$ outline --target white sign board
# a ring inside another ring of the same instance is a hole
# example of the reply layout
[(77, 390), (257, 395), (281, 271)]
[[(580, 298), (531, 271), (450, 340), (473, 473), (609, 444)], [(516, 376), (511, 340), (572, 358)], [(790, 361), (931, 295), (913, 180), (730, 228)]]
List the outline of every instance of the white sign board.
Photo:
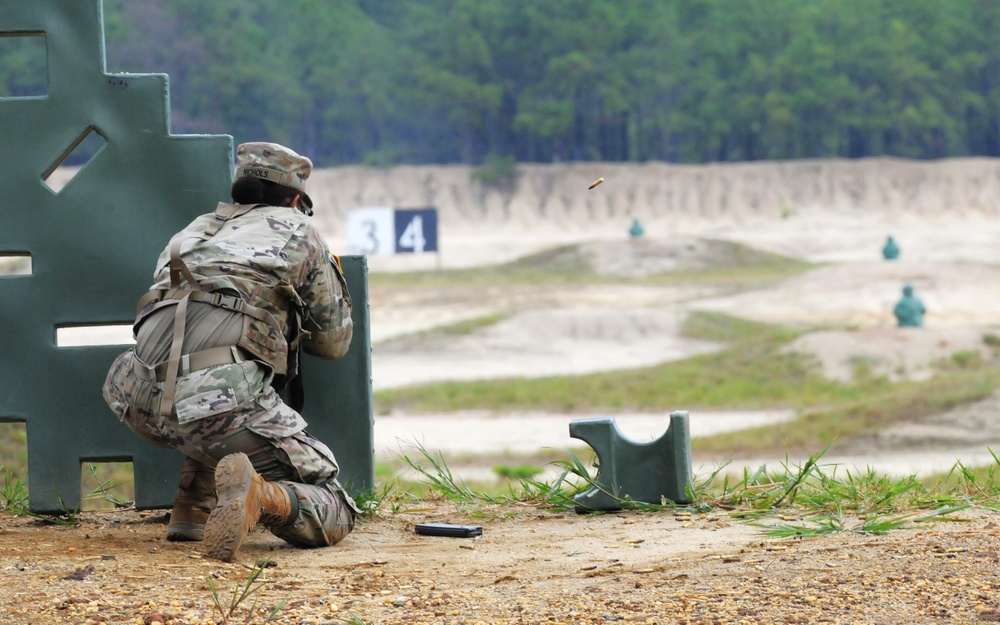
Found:
[(346, 229), (349, 253), (353, 255), (393, 255), (395, 251), (395, 240), (394, 209), (389, 207), (358, 208), (348, 212)]
[(356, 255), (389, 255), (403, 253), (437, 252), (437, 212), (436, 208), (404, 209), (378, 207), (353, 209), (347, 213), (347, 236), (349, 253)]

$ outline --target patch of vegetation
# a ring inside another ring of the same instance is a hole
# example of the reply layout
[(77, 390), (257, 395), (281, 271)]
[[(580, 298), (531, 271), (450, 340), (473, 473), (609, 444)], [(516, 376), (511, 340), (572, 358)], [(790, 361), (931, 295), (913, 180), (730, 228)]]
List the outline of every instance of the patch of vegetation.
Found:
[[(258, 608), (256, 593), (268, 583), (262, 576), (265, 570), (272, 565), (270, 559), (256, 562), (243, 582), (235, 586), (228, 600), (224, 601), (216, 587), (213, 577), (209, 575), (207, 580), (212, 596), (214, 604), (221, 617), (220, 625), (228, 625), (237, 615), (239, 611), (245, 611), (238, 622), (245, 623), (253, 623), (258, 616), (263, 616), (262, 624), (272, 622), (280, 610), (284, 607), (288, 600), (284, 599), (276, 606), (270, 609)], [(241, 609), (240, 606), (248, 601), (251, 597), (255, 598), (250, 605)]]
[(585, 253), (583, 244), (574, 244), (554, 247), (507, 263), (469, 268), (432, 271), (369, 273), (369, 287), (374, 292), (380, 289), (438, 289), (483, 287), (541, 286), (556, 285), (565, 286), (603, 284), (731, 284), (741, 289), (754, 288), (771, 281), (787, 278), (815, 267), (813, 264), (759, 250), (741, 244), (725, 241), (713, 241), (711, 259), (704, 266), (683, 268), (642, 277), (604, 275), (595, 270), (592, 259)]
[(501, 156), (490, 155), (485, 158), (483, 165), (474, 170), (471, 175), (472, 180), (479, 183), (485, 187), (505, 192), (510, 192), (515, 188), (518, 176), (516, 159), (512, 156)]
[(2, 485), (0, 485), (0, 512), (8, 512), (16, 514), (24, 513), (28, 507), (27, 488), (22, 475), (13, 473), (6, 468), (0, 465), (0, 479), (2, 479)]
[(27, 466), (27, 429), (24, 422), (0, 422), (0, 465), (13, 469)]
[[(624, 370), (583, 375), (436, 383), (417, 387), (384, 390), (375, 393), (376, 411), (383, 413), (398, 408), (414, 411), (451, 411), (464, 409), (584, 411), (667, 411), (681, 407), (692, 410), (701, 407), (726, 408), (800, 408), (842, 399), (856, 399), (873, 388), (858, 388), (825, 379), (810, 360), (801, 355), (781, 353), (781, 347), (798, 336), (797, 332), (713, 313), (693, 313), (682, 329), (684, 336), (714, 340), (728, 340), (732, 346), (719, 352), (647, 368)], [(872, 387), (888, 383), (873, 381)]]
[(81, 487), (82, 501), (81, 508), (85, 510), (119, 508), (129, 506), (134, 500), (133, 466), (131, 462), (115, 463), (89, 463), (84, 463), (84, 470)]
[(711, 284), (732, 284), (742, 290), (759, 287), (771, 282), (784, 279), (814, 269), (817, 265), (804, 261), (768, 252), (730, 241), (708, 240), (712, 261), (702, 266), (661, 273), (648, 278), (649, 282), (656, 284), (692, 283)]
[[(440, 453), (432, 453), (419, 445), (415, 447), (418, 456), (403, 455), (402, 460), (421, 477), (428, 487), (428, 496), (437, 496), (469, 508), (484, 504), (498, 505), (516, 502), (537, 504), (562, 509), (574, 508), (572, 498), (586, 487), (589, 475), (585, 466), (576, 456), (569, 454), (577, 466), (566, 466), (560, 475), (552, 482), (527, 478), (519, 479), (516, 484), (509, 482), (506, 491), (496, 492), (495, 487), (478, 488), (473, 484), (455, 476)], [(579, 472), (579, 480), (571, 478), (574, 472)], [(554, 463), (559, 466), (566, 461), (559, 460)], [(482, 513), (472, 510), (473, 514)]]
[(423, 477), (434, 494), (462, 506), (469, 515), (503, 514), (494, 508), (528, 504), (555, 512), (577, 511), (575, 496), (592, 488), (601, 489), (615, 500), (617, 509), (653, 513), (671, 511), (676, 515), (723, 515), (751, 522), (773, 537), (805, 538), (840, 532), (882, 534), (904, 526), (934, 521), (955, 520), (954, 514), (972, 507), (995, 508), (1000, 489), (995, 473), (1000, 461), (994, 454), (995, 465), (988, 470), (988, 479), (982, 479), (958, 464), (949, 476), (931, 487), (913, 477), (891, 478), (869, 470), (859, 472), (839, 471), (837, 466), (825, 466), (820, 462), (828, 448), (813, 454), (799, 466), (785, 461), (778, 470), (762, 466), (755, 469), (744, 468), (740, 479), (734, 478), (720, 468), (705, 476), (697, 478), (687, 491), (687, 502), (678, 503), (663, 499), (658, 502), (639, 502), (626, 497), (617, 497), (595, 479), (593, 468), (571, 453), (554, 464), (563, 470), (552, 482), (543, 482), (527, 478), (501, 492), (477, 491), (455, 476), (441, 457), (419, 448), (419, 457), (405, 459)]
[(982, 366), (983, 360), (981, 353), (976, 350), (962, 350), (951, 354), (949, 361), (943, 364), (943, 368), (954, 367), (960, 369), (978, 368)]
[(493, 472), (501, 478), (523, 480), (533, 478), (543, 472), (544, 468), (534, 465), (528, 464), (516, 465), (518, 466), (498, 465), (494, 465)]
[(445, 324), (428, 329), (401, 336), (391, 338), (378, 343), (380, 347), (392, 346), (397, 344), (410, 343), (414, 341), (428, 341), (466, 336), (484, 328), (494, 325), (509, 318), (514, 313), (510, 312), (503, 312), (464, 320), (449, 324)]
[[(967, 498), (931, 492), (912, 476), (896, 479), (881, 475), (870, 469), (860, 472), (845, 471), (838, 477), (838, 467), (834, 466), (828, 471), (820, 462), (825, 450), (812, 455), (799, 467), (784, 461), (777, 472), (762, 465), (755, 470), (744, 468), (742, 479), (731, 483), (727, 477), (720, 484), (717, 471), (691, 489), (693, 499), (706, 505), (737, 511), (738, 518), (759, 519), (773, 517), (777, 512), (782, 523), (761, 524), (771, 536), (803, 537), (853, 529), (866, 533), (884, 533), (914, 519), (915, 513), (931, 511), (919, 520), (953, 513), (970, 506)], [(792, 510), (795, 515), (781, 514), (783, 507)]]
[(1000, 372), (993, 368), (984, 368), (973, 371), (939, 375), (930, 380), (919, 382), (907, 382), (871, 388), (870, 394), (862, 394), (853, 400), (847, 399), (825, 406), (804, 409), (796, 419), (780, 427), (763, 426), (696, 439), (691, 445), (699, 452), (753, 453), (783, 448), (802, 450), (822, 444), (831, 444), (836, 440), (846, 440), (875, 432), (893, 423), (927, 416), (981, 400), (992, 394), (1000, 384)]
[(974, 499), (983, 507), (994, 510), (1000, 510), (1000, 500), (996, 499), (1000, 477), (1000, 458), (991, 448), (989, 451), (994, 463), (981, 467), (969, 467), (959, 461), (946, 473), (926, 476), (920, 481), (928, 488), (940, 491), (955, 492)]
[(763, 338), (789, 342), (799, 335), (798, 331), (785, 329), (780, 327), (740, 318), (720, 313), (701, 311), (694, 311), (686, 317), (680, 329), (680, 335), (687, 338), (723, 343), (732, 343), (752, 341)]
[(920, 382), (904, 381), (895, 383), (874, 374), (856, 376), (850, 384), (831, 380), (822, 376), (816, 363), (802, 354), (788, 353), (782, 349), (802, 332), (744, 320), (717, 313), (692, 313), (682, 329), (683, 336), (728, 343), (730, 347), (718, 352), (647, 368), (574, 376), (439, 383), (376, 392), (375, 409), (382, 414), (395, 409), (424, 412), (444, 412), (471, 409), (519, 411), (544, 410), (567, 413), (641, 411), (647, 412), (686, 409), (695, 414), (698, 409), (793, 409), (800, 413), (795, 420), (780, 427), (771, 425), (696, 439), (693, 444), (696, 451), (746, 453), (784, 449), (802, 450), (871, 433), (901, 420), (921, 417), (983, 399), (1000, 387), (1000, 371), (993, 363), (960, 353), (943, 364), (932, 379)]

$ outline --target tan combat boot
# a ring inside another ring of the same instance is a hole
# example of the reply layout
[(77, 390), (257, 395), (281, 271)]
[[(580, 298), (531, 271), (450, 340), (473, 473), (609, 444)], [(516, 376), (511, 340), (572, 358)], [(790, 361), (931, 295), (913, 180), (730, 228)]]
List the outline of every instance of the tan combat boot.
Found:
[(214, 469), (191, 458), (186, 458), (182, 467), (179, 488), (175, 496), (167, 530), (167, 540), (172, 541), (200, 541), (204, 539), (205, 524), (216, 503)]
[(233, 559), (251, 530), (260, 522), (269, 527), (285, 525), (295, 521), (297, 514), (298, 502), (293, 493), (279, 484), (266, 481), (255, 471), (248, 457), (241, 452), (225, 456), (216, 467), (215, 476), (218, 502), (207, 521), (205, 532), (205, 552), (210, 557), (229, 562)]

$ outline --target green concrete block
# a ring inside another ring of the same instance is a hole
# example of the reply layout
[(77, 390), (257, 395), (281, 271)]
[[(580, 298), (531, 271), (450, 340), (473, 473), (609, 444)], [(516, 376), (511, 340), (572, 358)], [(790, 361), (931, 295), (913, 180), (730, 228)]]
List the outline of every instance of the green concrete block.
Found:
[[(224, 135), (170, 135), (168, 78), (161, 74), (108, 74), (105, 68), (103, 18), (101, 0), (0, 0), (0, 37), (45, 37), (47, 87), (41, 96), (0, 98), (0, 148), (4, 155), (4, 176), (0, 177), (0, 257), (31, 254), (31, 275), (0, 276), (0, 327), (5, 334), (0, 359), (0, 421), (27, 423), (30, 508), (41, 513), (79, 507), (81, 461), (133, 461), (138, 508), (170, 507), (182, 459), (177, 451), (156, 448), (139, 439), (115, 418), (102, 399), (101, 387), (112, 360), (128, 346), (57, 347), (56, 329), (63, 326), (131, 324), (137, 299), (149, 288), (157, 256), (172, 235), (199, 214), (213, 211), (218, 201), (228, 199), (234, 169), (233, 139)], [(313, 432), (334, 450), (355, 493), (374, 483), (366, 272), (364, 258), (348, 258), (345, 269), (355, 303), (356, 338), (346, 359), (332, 363), (302, 359), (308, 399), (304, 412)], [(44, 179), (88, 134), (99, 147), (75, 177), (58, 191)]]
[(586, 441), (597, 453), (598, 471), (594, 479), (595, 484), (574, 498), (578, 512), (616, 510), (622, 508), (622, 502), (626, 497), (634, 501), (661, 505), (664, 498), (678, 504), (690, 503), (688, 488), (692, 481), (690, 436), (687, 411), (676, 411), (671, 413), (666, 433), (651, 442), (637, 442), (627, 438), (619, 429), (613, 416), (574, 420), (570, 424), (570, 437)]

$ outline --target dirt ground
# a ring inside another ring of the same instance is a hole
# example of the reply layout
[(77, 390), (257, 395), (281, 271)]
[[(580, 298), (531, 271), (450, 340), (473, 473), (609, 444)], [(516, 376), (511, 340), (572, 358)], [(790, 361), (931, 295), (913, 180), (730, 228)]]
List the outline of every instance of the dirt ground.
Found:
[[(918, 524), (880, 536), (849, 532), (823, 538), (794, 540), (768, 538), (762, 529), (720, 514), (612, 513), (597, 516), (568, 514), (521, 506), (491, 510), (485, 518), (470, 518), (447, 503), (432, 502), (364, 522), (338, 546), (315, 550), (295, 550), (262, 530), (253, 534), (234, 564), (202, 559), (197, 543), (166, 543), (163, 512), (112, 511), (83, 513), (76, 529), (47, 525), (28, 518), (0, 515), (0, 619), (5, 624), (97, 623), (120, 624), (201, 624), (226, 622), (212, 599), (211, 580), (227, 612), (235, 587), (246, 585), (255, 561), (271, 559), (258, 581), (262, 589), (234, 609), (230, 623), (263, 623), (271, 609), (284, 602), (273, 622), (295, 624), (359, 622), (384, 624), (685, 623), (697, 624), (828, 623), (885, 625), (1000, 622), (1000, 519), (995, 513), (977, 512), (963, 516), (963, 522)], [(469, 522), (483, 526), (483, 536), (473, 539), (426, 537), (415, 534), (413, 524), (428, 521)]]

